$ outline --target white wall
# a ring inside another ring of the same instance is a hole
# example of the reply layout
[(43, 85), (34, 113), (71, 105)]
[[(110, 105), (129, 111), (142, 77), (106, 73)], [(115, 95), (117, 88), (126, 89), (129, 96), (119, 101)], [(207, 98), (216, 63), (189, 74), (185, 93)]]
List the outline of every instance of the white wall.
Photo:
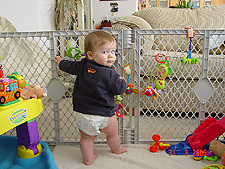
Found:
[(0, 15), (4, 16), (5, 17), (14, 25), (18, 32), (19, 31), (44, 31), (55, 30), (54, 12), (55, 8), (55, 0), (0, 0)]
[[(130, 15), (136, 11), (138, 10), (138, 0), (133, 0), (115, 1), (106, 1), (92, 0), (92, 9), (93, 13), (92, 16), (95, 22), (95, 25), (100, 25), (101, 21), (107, 19), (107, 14), (109, 17), (109, 19), (114, 17), (126, 15)], [(110, 3), (112, 3), (113, 2), (117, 2), (118, 4), (119, 11), (117, 12), (112, 13), (111, 10)]]
[[(0, 14), (8, 19), (15, 27), (19, 31), (48, 31), (55, 30), (54, 9), (55, 11), (55, 0), (0, 0)], [(109, 15), (109, 19), (115, 17), (125, 15), (130, 15), (138, 9), (138, 0), (111, 1), (106, 1), (92, 0), (92, 16), (95, 21), (94, 29), (96, 24), (100, 24), (102, 20), (105, 20)], [(119, 10), (118, 12), (114, 12), (114, 17), (112, 14), (110, 4), (112, 2), (117, 2)]]

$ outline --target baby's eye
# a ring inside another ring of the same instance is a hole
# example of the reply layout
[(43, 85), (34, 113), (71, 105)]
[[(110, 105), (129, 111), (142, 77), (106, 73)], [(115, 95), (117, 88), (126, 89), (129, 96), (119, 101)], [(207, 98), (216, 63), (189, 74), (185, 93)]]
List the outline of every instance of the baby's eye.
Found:
[(103, 54), (107, 54), (108, 52), (109, 51), (104, 51)]
[(113, 50), (110, 52), (113, 54), (116, 52)]

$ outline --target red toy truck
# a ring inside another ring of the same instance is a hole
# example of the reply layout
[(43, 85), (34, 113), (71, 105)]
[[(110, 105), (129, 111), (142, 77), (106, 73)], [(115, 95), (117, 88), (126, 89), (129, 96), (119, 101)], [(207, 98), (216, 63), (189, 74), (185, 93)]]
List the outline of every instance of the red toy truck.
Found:
[(8, 78), (2, 78), (4, 79), (0, 79), (0, 105), (3, 104), (13, 101), (19, 98), (20, 96), (21, 91), (18, 80), (12, 80)]

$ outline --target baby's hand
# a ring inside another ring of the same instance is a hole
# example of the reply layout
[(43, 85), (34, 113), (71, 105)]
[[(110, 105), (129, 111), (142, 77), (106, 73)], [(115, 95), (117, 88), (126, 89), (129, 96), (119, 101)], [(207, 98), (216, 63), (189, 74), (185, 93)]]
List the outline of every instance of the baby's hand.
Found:
[(64, 59), (59, 56), (56, 56), (53, 60), (55, 61), (58, 66), (61, 61), (62, 60)]

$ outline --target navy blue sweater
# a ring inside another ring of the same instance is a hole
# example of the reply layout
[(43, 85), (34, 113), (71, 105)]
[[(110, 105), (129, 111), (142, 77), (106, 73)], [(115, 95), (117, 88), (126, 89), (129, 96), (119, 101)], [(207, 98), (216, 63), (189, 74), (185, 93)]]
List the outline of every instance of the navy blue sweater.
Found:
[(109, 67), (101, 65), (91, 60), (85, 58), (78, 62), (65, 60), (60, 61), (59, 68), (68, 73), (73, 75), (77, 75), (76, 81), (74, 86), (73, 95), (73, 110), (81, 113), (94, 115), (98, 115), (108, 117), (115, 115), (114, 106), (114, 95), (118, 95), (124, 93), (126, 89), (127, 85), (124, 80), (119, 78), (120, 76), (115, 70)]

